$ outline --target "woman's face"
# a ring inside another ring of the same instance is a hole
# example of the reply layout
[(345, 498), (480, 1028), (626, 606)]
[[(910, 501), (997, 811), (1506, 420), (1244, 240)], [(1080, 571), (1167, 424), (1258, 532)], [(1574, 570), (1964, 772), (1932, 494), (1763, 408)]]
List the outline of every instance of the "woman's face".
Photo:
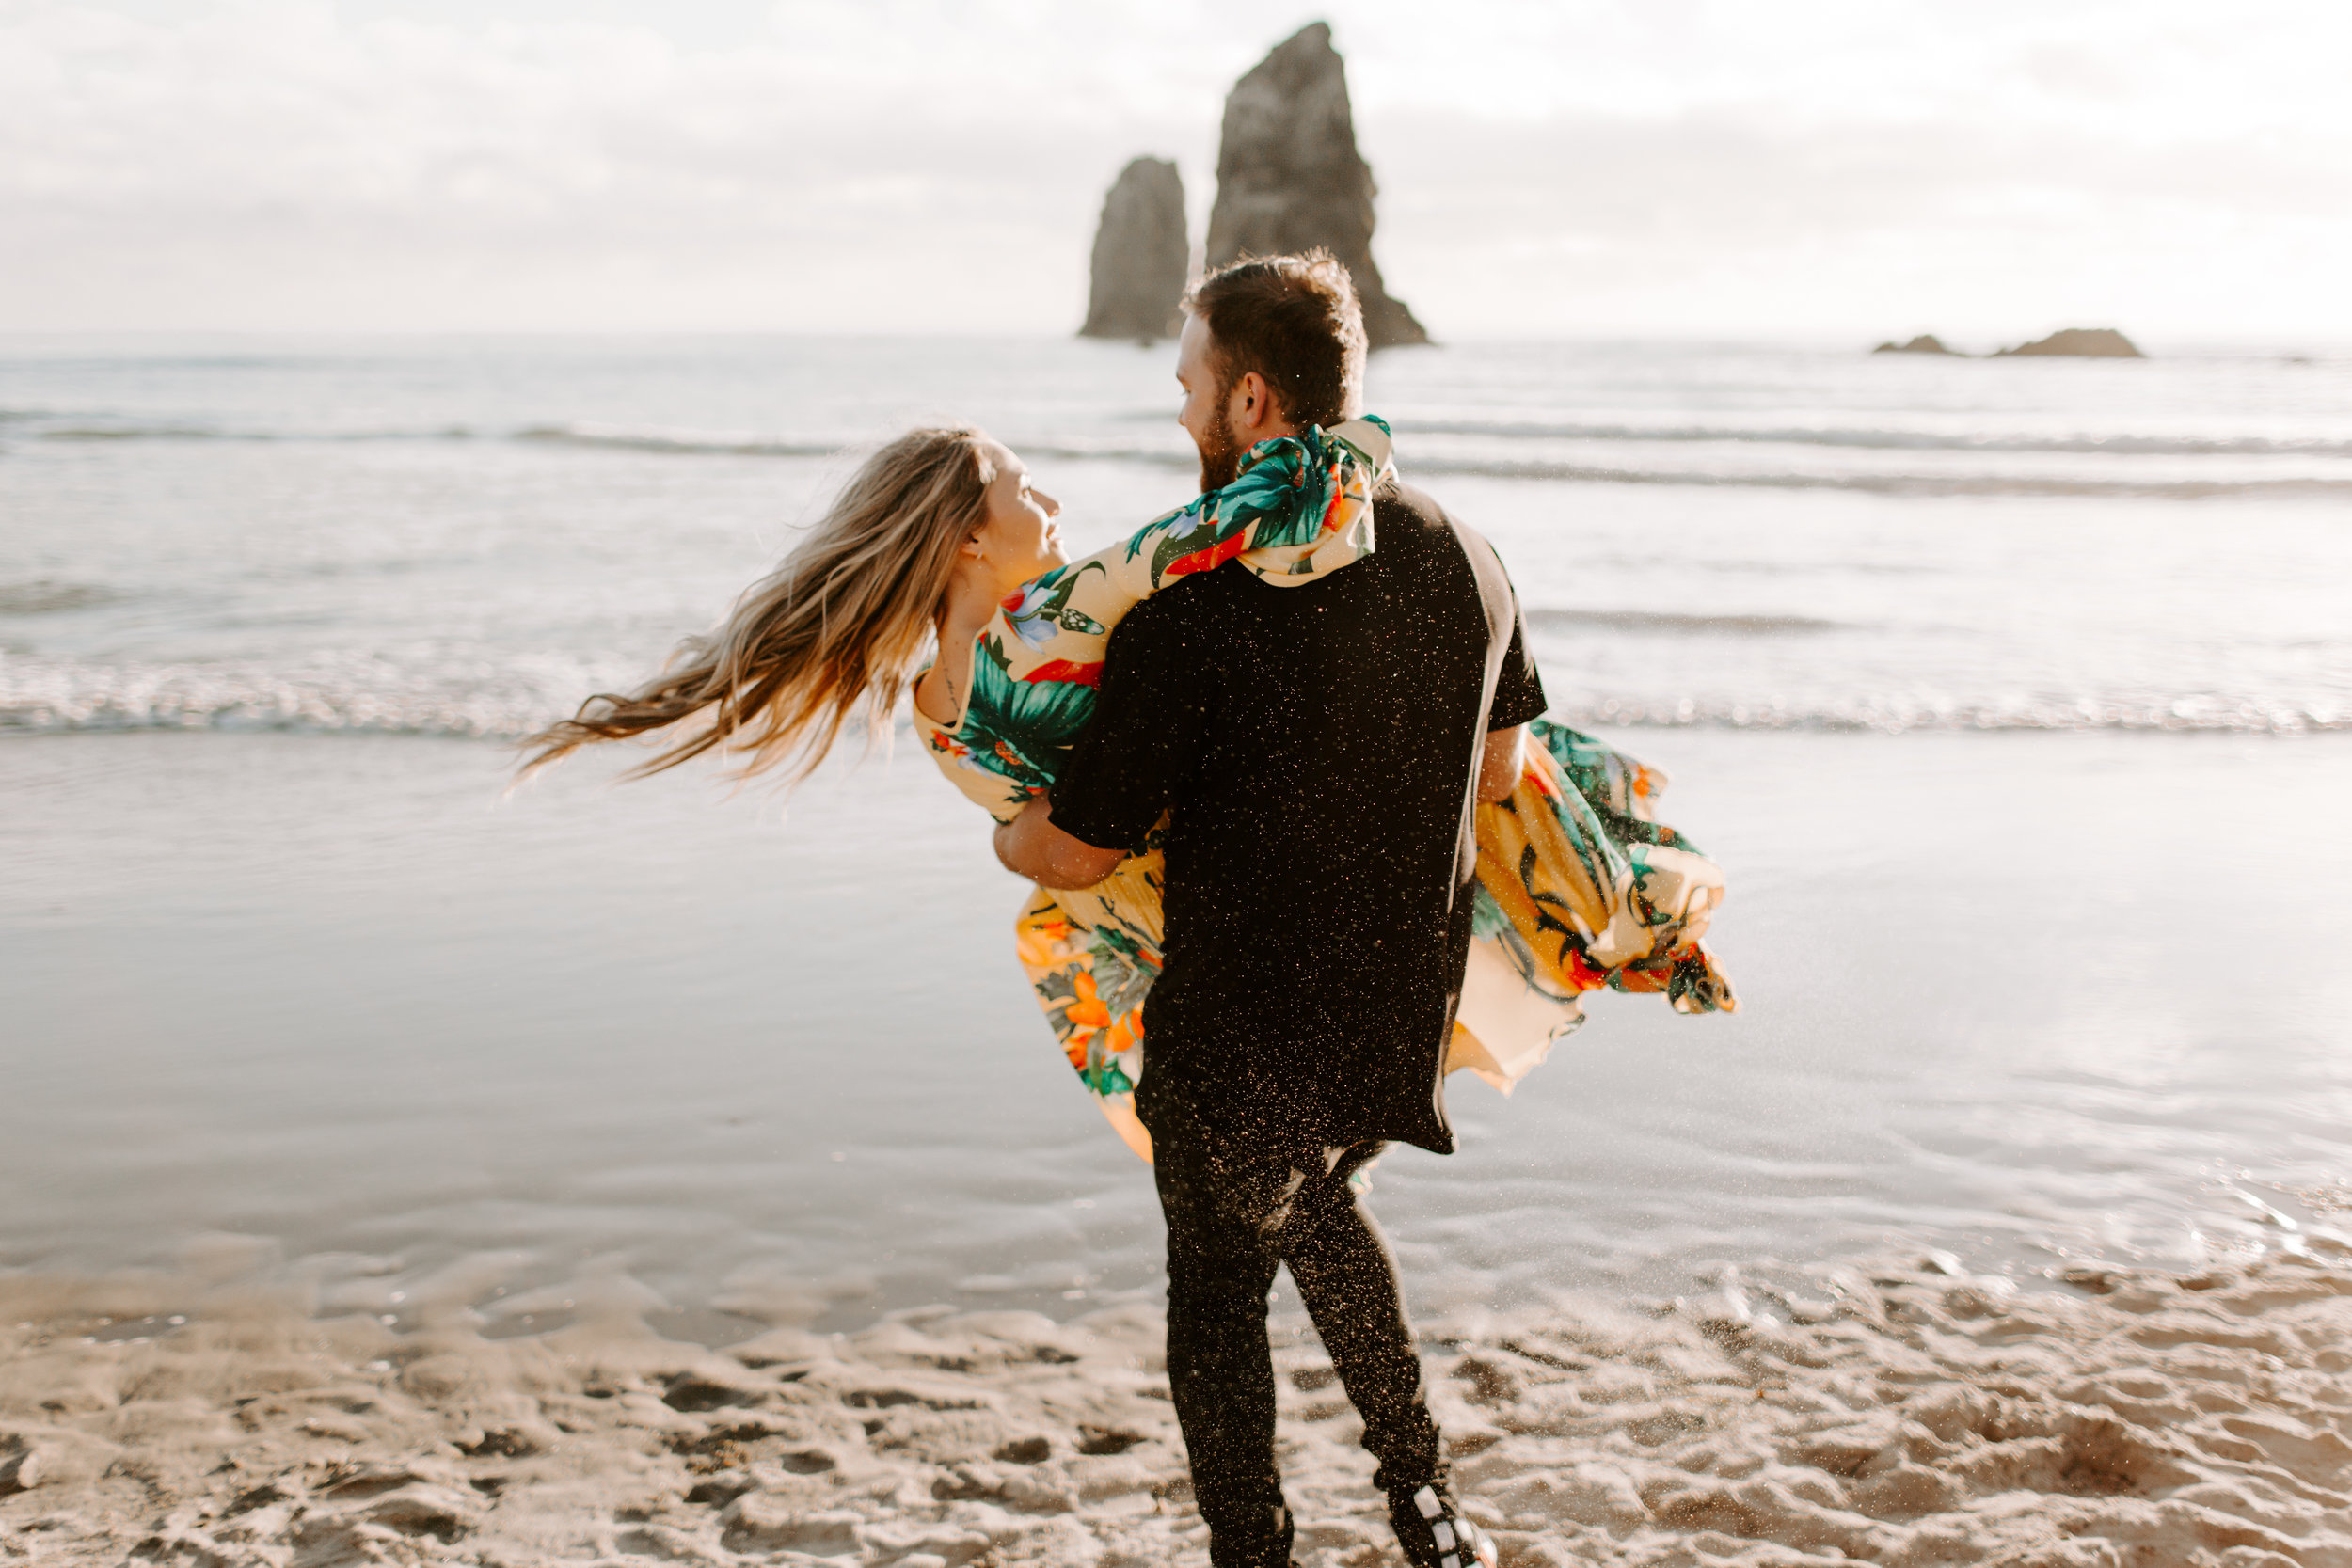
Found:
[(986, 520), (975, 537), (978, 556), (995, 577), (1000, 595), (1069, 561), (1055, 522), (1060, 510), (1059, 502), (1032, 485), (1023, 462), (1009, 449), (991, 440), (984, 448), (997, 473), (986, 493)]

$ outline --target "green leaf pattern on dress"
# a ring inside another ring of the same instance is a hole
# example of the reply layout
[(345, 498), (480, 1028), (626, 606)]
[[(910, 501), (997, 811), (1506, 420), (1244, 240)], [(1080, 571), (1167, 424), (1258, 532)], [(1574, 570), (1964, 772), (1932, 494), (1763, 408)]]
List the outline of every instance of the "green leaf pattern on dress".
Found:
[[(1392, 471), (1388, 424), (1369, 418), (1253, 447), (1232, 483), (1163, 515), (1122, 542), (1043, 575), (1009, 596), (977, 641), (966, 711), (950, 726), (915, 712), (915, 724), (946, 778), (1002, 821), (1047, 787), (1091, 714), (1109, 635), (1136, 602), (1233, 561), (1272, 585), (1290, 588), (1357, 562), (1374, 550), (1373, 495)], [(1494, 1041), (1468, 1035), (1476, 1008), (1467, 985), (1454, 1055), (1505, 1089), (1581, 1019), (1576, 997), (1595, 988), (1663, 992), (1678, 1012), (1733, 1010), (1737, 1001), (1704, 944), (1686, 933), (1722, 895), (1722, 872), (1651, 812), (1665, 776), (1591, 736), (1539, 719), (1519, 784), (1504, 803), (1480, 810), (1480, 871), (1472, 914), (1473, 944), (1498, 958), (1506, 987), (1540, 1005), (1500, 1009)], [(1131, 1105), (1143, 1068), (1141, 1007), (1160, 970), (1164, 819), (1105, 881), (1087, 890), (1036, 890), (1015, 924), (1020, 959), (1070, 1064), (1130, 1147), (1149, 1160), (1149, 1140)], [(1537, 1036), (1505, 1043), (1504, 1029)]]

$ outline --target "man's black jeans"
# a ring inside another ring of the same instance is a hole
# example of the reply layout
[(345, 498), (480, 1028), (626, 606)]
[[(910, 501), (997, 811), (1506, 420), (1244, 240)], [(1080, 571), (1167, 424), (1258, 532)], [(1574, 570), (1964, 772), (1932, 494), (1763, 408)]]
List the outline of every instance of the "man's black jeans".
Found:
[(1281, 1568), (1289, 1563), (1293, 1531), (1276, 1463), (1276, 1386), (1264, 1321), (1277, 1267), (1285, 1263), (1347, 1394), (1365, 1423), (1363, 1445), (1380, 1463), (1375, 1483), (1384, 1489), (1412, 1488), (1441, 1479), (1438, 1434), (1427, 1406), (1417, 1352), (1404, 1313), (1392, 1257), (1347, 1180), (1381, 1151), (1376, 1142), (1331, 1151), (1276, 1128), (1214, 1127), (1174, 1094), (1149, 1095), (1156, 1181), (1168, 1226), (1168, 1363), (1174, 1405), (1188, 1453), (1196, 1500), (1210, 1531), (1212, 1568)]

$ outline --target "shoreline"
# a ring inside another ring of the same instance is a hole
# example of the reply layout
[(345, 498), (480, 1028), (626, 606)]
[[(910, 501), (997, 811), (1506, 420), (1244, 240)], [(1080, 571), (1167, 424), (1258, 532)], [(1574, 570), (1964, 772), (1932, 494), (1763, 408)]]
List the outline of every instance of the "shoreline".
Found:
[[(14, 875), (0, 906), (0, 972), (22, 1056), (0, 1117), (0, 1268), (103, 1271), (169, 1262), (190, 1237), (261, 1237), (348, 1310), (489, 1253), (512, 1296), (620, 1269), (685, 1308), (775, 1279), (837, 1298), (829, 1331), (925, 1303), (1071, 1314), (1157, 1294), (1160, 1222), (1147, 1170), (1109, 1135), (1053, 1044), (1006, 949), (1023, 889), (920, 757), (829, 770), (784, 806), (688, 776), (614, 788), (582, 768), (502, 802), (497, 752), (394, 737), (81, 736), (0, 750), (0, 785), (25, 809), (0, 832)], [(2339, 1028), (2352, 991), (2329, 965), (2214, 963), (2187, 911), (2277, 909), (2277, 860), (2223, 832), (2258, 785), (2269, 836), (2294, 847), (2296, 875), (2331, 886), (2352, 868), (2342, 800), (2352, 752), (2328, 741), (1806, 736), (1690, 733), (1629, 742), (1674, 776), (1668, 816), (1733, 870), (1719, 945), (1749, 1004), (1736, 1016), (1687, 1020), (1650, 998), (1597, 997), (1593, 1020), (1508, 1100), (1459, 1080), (1449, 1099), (1464, 1147), (1448, 1159), (1400, 1148), (1381, 1163), (1374, 1204), (1426, 1307), (1541, 1306), (1554, 1290), (1668, 1296), (1724, 1266), (1803, 1291), (1817, 1265), (1897, 1245), (1950, 1250), (1979, 1273), (2241, 1262), (2297, 1226), (2343, 1228), (2352, 1092)], [(2352, 941), (2343, 901), (2296, 902), (2295, 951)]]
[[(645, 1323), (651, 1294), (620, 1283), (555, 1331), (495, 1338), (474, 1303), (487, 1276), (441, 1278), (397, 1330), (363, 1312), (313, 1318), (299, 1289), (256, 1285), (227, 1254), (177, 1275), (0, 1278), (0, 1562), (230, 1564), (775, 1563), (1134, 1565), (1197, 1560), (1202, 1541), (1167, 1397), (1157, 1308), (1130, 1303), (1057, 1323), (1034, 1312), (905, 1309), (852, 1335), (810, 1333), (806, 1302), (771, 1292), (765, 1331), (721, 1351), (661, 1337)], [(1735, 1286), (1641, 1311), (1569, 1298), (1542, 1309), (1433, 1316), (1422, 1334), (1433, 1398), (1466, 1504), (1500, 1539), (1504, 1568), (1716, 1563), (1797, 1568), (1851, 1560), (2074, 1568), (2145, 1563), (2326, 1568), (2352, 1559), (2352, 1245), (2319, 1239), (2312, 1252), (2188, 1275), (2081, 1268), (2064, 1291), (2026, 1293), (1934, 1257), (1845, 1266), (1819, 1300)], [(1312, 1338), (1279, 1343), (1285, 1469), (1307, 1568), (1369, 1568), (1393, 1552), (1354, 1418)]]

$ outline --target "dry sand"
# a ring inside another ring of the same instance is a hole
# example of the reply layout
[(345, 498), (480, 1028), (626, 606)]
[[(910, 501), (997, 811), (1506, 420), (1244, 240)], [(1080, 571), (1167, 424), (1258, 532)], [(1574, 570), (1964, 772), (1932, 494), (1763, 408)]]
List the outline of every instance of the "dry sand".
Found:
[[(567, 1326), (536, 1337), (485, 1338), (481, 1278), (458, 1270), (424, 1292), (397, 1329), (369, 1315), (317, 1319), (298, 1293), (188, 1279), (0, 1280), (0, 1562), (189, 1564), (767, 1562), (1136, 1564), (1204, 1560), (1161, 1369), (1156, 1314), (1133, 1305), (1060, 1324), (1026, 1312), (908, 1312), (845, 1338), (784, 1325), (722, 1353), (656, 1337), (619, 1289)], [(1928, 1265), (1841, 1272), (1820, 1302), (1736, 1290), (1641, 1311), (1578, 1306), (1433, 1325), (1428, 1366), (1468, 1507), (1499, 1534), (1506, 1568), (1577, 1563), (2155, 1565), (2352, 1564), (2352, 1275), (2340, 1261), (2287, 1257), (2191, 1278), (2087, 1272), (2071, 1288), (2028, 1292)], [(1283, 1349), (1286, 1463), (1309, 1565), (1396, 1561), (1346, 1403), (1311, 1340)]]

